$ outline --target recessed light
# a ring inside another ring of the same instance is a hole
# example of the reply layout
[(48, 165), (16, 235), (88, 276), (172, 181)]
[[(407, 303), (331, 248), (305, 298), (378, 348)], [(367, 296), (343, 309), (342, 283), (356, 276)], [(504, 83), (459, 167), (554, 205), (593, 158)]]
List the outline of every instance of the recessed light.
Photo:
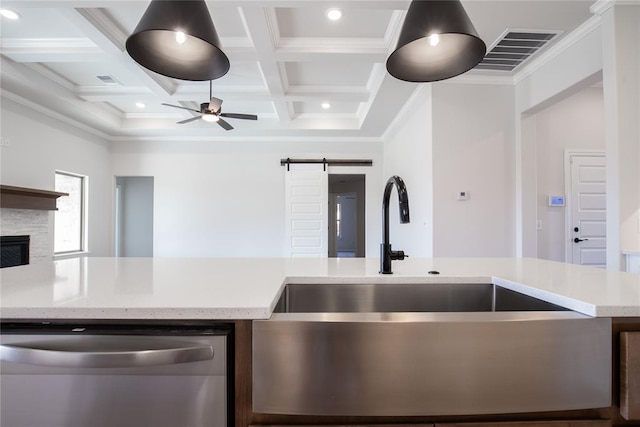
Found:
[(327, 17), (331, 20), (338, 20), (342, 17), (343, 13), (341, 9), (337, 8), (330, 8), (332, 9), (328, 9), (326, 13)]
[(140, 109), (144, 109), (146, 106), (146, 104), (142, 102), (136, 102), (136, 107), (138, 107)]
[(325, 109), (329, 109), (331, 106), (332, 105), (328, 102), (323, 102), (321, 105), (322, 108)]
[(19, 13), (13, 10), (9, 9), (0, 9), (0, 15), (7, 18), (12, 20), (16, 20), (20, 18), (21, 16)]

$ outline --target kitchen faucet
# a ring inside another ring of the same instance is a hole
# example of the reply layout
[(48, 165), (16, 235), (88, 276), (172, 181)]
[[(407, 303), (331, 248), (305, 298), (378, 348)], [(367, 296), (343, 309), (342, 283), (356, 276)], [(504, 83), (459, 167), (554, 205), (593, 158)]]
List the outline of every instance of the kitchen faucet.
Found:
[(392, 274), (391, 265), (391, 260), (402, 260), (407, 256), (402, 250), (395, 251), (391, 249), (389, 234), (389, 203), (392, 190), (394, 183), (397, 190), (399, 202), (400, 223), (410, 223), (409, 212), (409, 205), (407, 189), (402, 179), (398, 176), (394, 174), (387, 182), (384, 190), (383, 201), (383, 242), (380, 246), (380, 274)]

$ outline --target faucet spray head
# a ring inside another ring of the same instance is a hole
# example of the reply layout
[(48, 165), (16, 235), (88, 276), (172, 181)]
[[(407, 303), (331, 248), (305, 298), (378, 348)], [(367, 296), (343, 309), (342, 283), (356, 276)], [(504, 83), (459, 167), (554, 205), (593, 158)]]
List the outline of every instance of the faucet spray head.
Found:
[(403, 180), (399, 176), (395, 176), (391, 178), (394, 179), (398, 195), (399, 203), (399, 214), (400, 222), (404, 224), (410, 222), (409, 206), (409, 202), (407, 190)]

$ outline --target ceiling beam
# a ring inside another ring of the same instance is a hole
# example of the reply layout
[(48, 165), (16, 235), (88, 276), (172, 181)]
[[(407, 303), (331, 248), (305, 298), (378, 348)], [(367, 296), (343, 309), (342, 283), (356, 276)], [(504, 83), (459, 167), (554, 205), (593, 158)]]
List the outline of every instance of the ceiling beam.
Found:
[(240, 10), (240, 13), (245, 23), (246, 31), (252, 41), (258, 56), (260, 70), (262, 74), (265, 85), (268, 91), (273, 97), (273, 102), (274, 108), (279, 118), (284, 122), (292, 121), (293, 116), (293, 110), (291, 104), (282, 99), (285, 93), (286, 81), (286, 73), (284, 73), (281, 65), (275, 57), (274, 46), (274, 41), (277, 37), (278, 29), (273, 9), (267, 9), (260, 7), (247, 7)]

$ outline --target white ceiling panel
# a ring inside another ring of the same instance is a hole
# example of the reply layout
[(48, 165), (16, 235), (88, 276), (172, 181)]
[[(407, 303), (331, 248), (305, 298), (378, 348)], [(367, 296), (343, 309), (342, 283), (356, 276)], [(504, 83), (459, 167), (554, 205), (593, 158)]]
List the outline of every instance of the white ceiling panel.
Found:
[(3, 18), (0, 27), (0, 33), (3, 38), (55, 39), (58, 38), (85, 38), (84, 33), (69, 22), (66, 18), (64, 14), (68, 12), (68, 8), (26, 8), (14, 8), (21, 16), (20, 21), (12, 21)]
[[(170, 110), (166, 107), (161, 105), (162, 100), (148, 96), (124, 95), (126, 96), (112, 97), (108, 103), (111, 106), (124, 114), (135, 114), (146, 115), (144, 114), (159, 116), (165, 115), (168, 117), (174, 116), (175, 112)], [(145, 105), (142, 109), (135, 104), (141, 102)]]
[(373, 64), (366, 62), (357, 62), (351, 63), (344, 61), (343, 63), (327, 62), (289, 62), (285, 64), (286, 74), (288, 82), (290, 86), (366, 86), (368, 80), (372, 72)]
[(360, 9), (342, 9), (343, 15), (341, 19), (334, 21), (328, 19), (326, 13), (333, 5), (328, 1), (326, 7), (298, 7), (276, 8), (277, 21), (281, 37), (293, 38), (297, 37), (306, 38), (384, 38), (393, 10)]
[(224, 76), (218, 79), (214, 83), (217, 85), (222, 86), (233, 85), (231, 86), (244, 85), (251, 85), (249, 86), (264, 85), (264, 80), (258, 62), (239, 62), (239, 61), (231, 64), (229, 72)]
[[(293, 106), (295, 114), (324, 114), (322, 115), (341, 114), (355, 115), (357, 114), (360, 103), (356, 102), (329, 102), (329, 108), (323, 108), (323, 102), (294, 102)], [(330, 99), (330, 96), (326, 97)]]

